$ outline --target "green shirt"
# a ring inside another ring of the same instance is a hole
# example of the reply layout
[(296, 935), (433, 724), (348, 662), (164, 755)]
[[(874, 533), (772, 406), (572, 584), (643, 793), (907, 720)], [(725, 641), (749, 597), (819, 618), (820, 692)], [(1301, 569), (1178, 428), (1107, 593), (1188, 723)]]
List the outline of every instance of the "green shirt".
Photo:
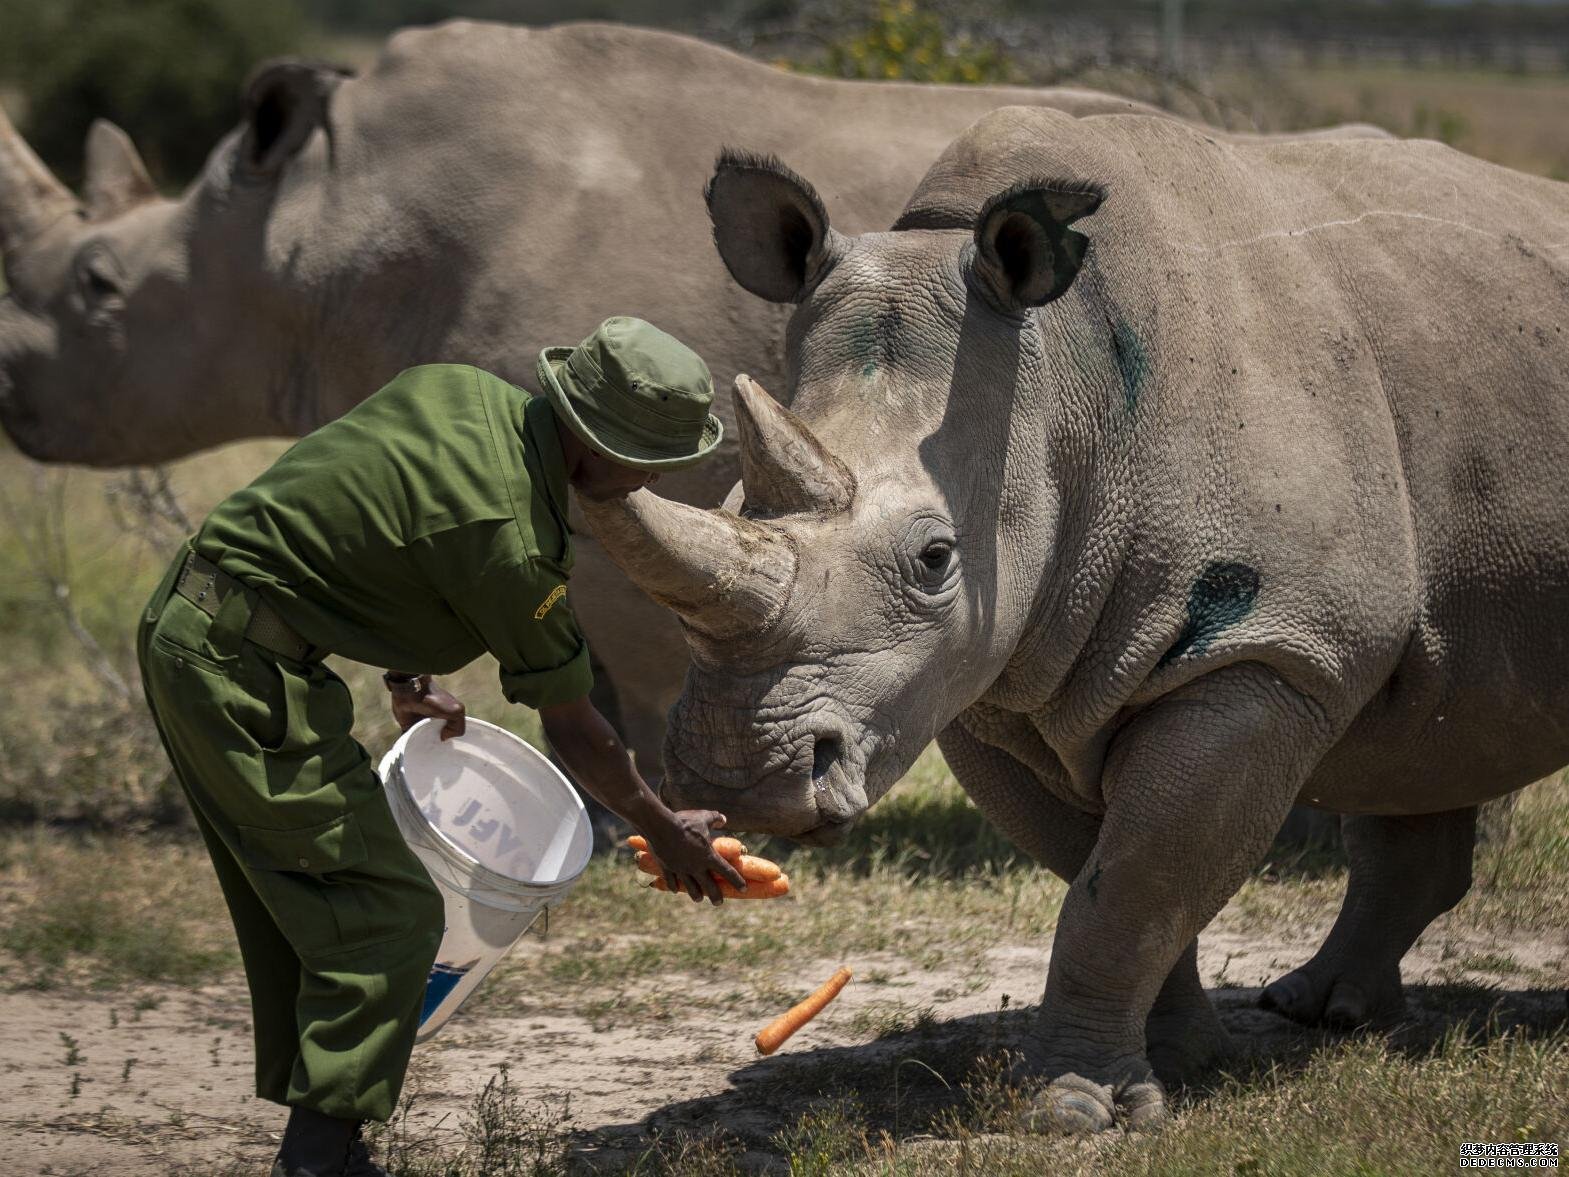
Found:
[(471, 366), (431, 365), (409, 369), (354, 409), (299, 441), (253, 483), (220, 503), (205, 521), (195, 545), (202, 555), (261, 593), (308, 642), (349, 659), (387, 668), (434, 673), (449, 673), (489, 650), (500, 662), (503, 693), (513, 702), (535, 707), (582, 698), (592, 685), (588, 651), (564, 594), (572, 562), (564, 459), (550, 404)]

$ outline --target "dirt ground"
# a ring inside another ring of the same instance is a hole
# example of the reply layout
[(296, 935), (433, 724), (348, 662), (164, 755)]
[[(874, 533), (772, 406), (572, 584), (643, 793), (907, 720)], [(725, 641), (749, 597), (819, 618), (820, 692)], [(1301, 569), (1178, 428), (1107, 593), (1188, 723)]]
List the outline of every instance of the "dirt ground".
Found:
[[(990, 949), (981, 960), (948, 961), (933, 970), (894, 955), (848, 960), (860, 977), (833, 1006), (771, 1059), (758, 1059), (751, 1044), (758, 1018), (712, 1012), (685, 1020), (666, 1002), (657, 1020), (603, 1013), (593, 984), (566, 994), (531, 994), (524, 1009), (483, 1006), (476, 1015), (458, 1017), (415, 1055), (405, 1139), (457, 1140), (457, 1124), (474, 1096), (505, 1064), (517, 1092), (570, 1137), (573, 1157), (585, 1170), (621, 1169), (663, 1134), (724, 1129), (756, 1148), (745, 1155), (760, 1172), (782, 1165), (764, 1146), (805, 1109), (850, 1087), (892, 1087), (895, 1136), (919, 1137), (898, 1127), (901, 1082), (912, 1121), (918, 1106), (945, 1099), (941, 1077), (1017, 1039), (1044, 984), (1047, 949), (1020, 945)], [(6, 1174), (138, 1176), (266, 1171), (281, 1113), (251, 1095), (251, 1053), (243, 982), (237, 978), (191, 991), (169, 986), (8, 993), (0, 997), (0, 1134), (6, 1138)], [(1524, 1022), (1546, 1030), (1565, 1021), (1563, 989), (1569, 985), (1569, 932), (1545, 938), (1455, 937), (1439, 923), (1407, 958), (1405, 972), (1413, 1022), (1406, 1034), (1431, 1041), (1457, 1022), (1485, 1020), (1495, 1008), (1501, 1025)], [(1299, 1055), (1319, 1038), (1255, 1007), (1259, 985), (1308, 956), (1327, 928), (1305, 925), (1263, 937), (1237, 931), (1230, 911), (1204, 937), (1200, 967), (1243, 1058)], [(803, 992), (823, 980), (840, 960), (806, 962), (792, 981)], [(651, 985), (670, 994), (704, 984), (697, 976), (661, 975)], [(1485, 971), (1489, 960), (1510, 960), (1506, 978)], [(550, 950), (527, 939), (518, 954)], [(923, 1011), (912, 1019), (892, 1011)]]

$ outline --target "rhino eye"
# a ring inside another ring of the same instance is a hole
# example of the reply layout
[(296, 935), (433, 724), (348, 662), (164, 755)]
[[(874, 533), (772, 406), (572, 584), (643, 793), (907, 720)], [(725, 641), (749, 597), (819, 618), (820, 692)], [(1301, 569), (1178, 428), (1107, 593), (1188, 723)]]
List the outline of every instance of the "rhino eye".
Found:
[(114, 254), (102, 246), (91, 246), (81, 255), (78, 265), (78, 279), (89, 306), (100, 307), (122, 296), (124, 285), (123, 270)]
[(926, 546), (919, 556), (920, 562), (928, 573), (939, 574), (946, 569), (952, 554), (952, 545), (944, 541), (934, 541)]

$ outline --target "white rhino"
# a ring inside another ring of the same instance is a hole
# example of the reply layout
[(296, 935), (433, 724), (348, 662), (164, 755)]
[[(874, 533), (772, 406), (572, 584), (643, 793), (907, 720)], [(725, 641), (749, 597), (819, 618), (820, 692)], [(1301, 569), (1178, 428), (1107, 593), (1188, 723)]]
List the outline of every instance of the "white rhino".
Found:
[[(1004, 104), (1041, 104), (1074, 113), (1147, 109), (1127, 100), (1083, 90), (855, 83), (790, 74), (691, 38), (613, 25), (575, 24), (540, 30), (455, 21), (397, 34), (364, 77), (289, 61), (261, 68), (247, 87), (245, 122), (216, 147), (202, 174), (178, 200), (159, 199), (126, 135), (103, 122), (88, 137), (84, 201), (56, 182), (0, 113), (0, 246), (10, 290), (0, 303), (0, 423), (23, 451), (39, 459), (108, 465), (155, 462), (242, 437), (302, 434), (345, 411), (407, 366), (433, 359), (470, 362), (530, 386), (541, 347), (578, 341), (608, 314), (639, 314), (693, 345), (724, 383), (744, 367), (784, 387), (781, 311), (737, 292), (713, 250), (700, 192), (722, 143), (735, 138), (806, 161), (819, 178), (835, 218), (856, 229), (884, 225), (945, 144), (982, 114)], [(624, 734), (647, 768), (657, 765), (663, 717), (678, 691), (685, 654), (674, 622), (632, 590), (585, 535), (574, 577), (574, 606), (602, 666), (599, 702), (619, 710)], [(674, 497), (711, 506), (737, 478), (733, 443), (714, 460), (662, 483)]]
[(943, 153), (888, 233), (840, 234), (810, 184), (770, 157), (726, 155), (709, 189), (717, 244), (741, 286), (793, 309), (786, 360), (797, 382), (793, 413), (737, 380), (742, 485), (723, 510), (703, 511), (640, 492), (622, 505), (595, 507), (588, 522), (637, 584), (681, 613), (694, 660), (667, 734), (665, 795), (673, 804), (721, 807), (734, 827), (830, 841), (898, 780), (934, 733), (964, 789), (1016, 843), (1070, 881), (1027, 1063), (1048, 1084), (1032, 1102), (1034, 1126), (1081, 1131), (1158, 1122), (1167, 1103), (1159, 1077), (1205, 1064), (1224, 1041), (1195, 969), (1195, 938), (1258, 861), (1295, 800), (1345, 814), (1352, 873), (1347, 904), (1320, 953), (1266, 990), (1265, 1002), (1301, 1020), (1368, 1021), (1401, 1008), (1399, 960), (1425, 926), (1468, 890), (1475, 807), (1569, 763), (1569, 257), (1569, 186), (1496, 167), (1427, 141), (1226, 142), (1172, 120), (1014, 109), (988, 114)]

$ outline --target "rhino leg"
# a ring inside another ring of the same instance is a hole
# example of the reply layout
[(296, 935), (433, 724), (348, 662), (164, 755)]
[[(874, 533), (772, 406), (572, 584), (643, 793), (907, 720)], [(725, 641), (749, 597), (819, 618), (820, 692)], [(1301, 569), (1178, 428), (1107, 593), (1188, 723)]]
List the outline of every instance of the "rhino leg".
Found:
[[(1019, 849), (1069, 883), (1081, 872), (1100, 833), (1101, 819), (1068, 806), (1044, 786), (1035, 773), (1007, 751), (979, 740), (956, 721), (940, 734), (937, 741), (952, 772), (983, 814)], [(1156, 998), (1146, 1023), (1146, 1054), (1162, 1081), (1177, 1084), (1190, 1082), (1228, 1053), (1230, 1043), (1198, 976), (1196, 939), (1175, 963)]]
[(1035, 1131), (1096, 1132), (1120, 1122), (1133, 1130), (1154, 1127), (1166, 1117), (1166, 1096), (1145, 1050), (1145, 1024), (1165, 980), (1196, 938), (1261, 859), (1311, 767), (1332, 741), (1320, 709), (1261, 665), (1238, 663), (1201, 677), (1150, 705), (1118, 733), (1107, 756), (1101, 782), (1107, 809), (1098, 840), (1064, 901), (1029, 1063), (1048, 1081), (1025, 1118)]
[(1346, 816), (1341, 825), (1349, 860), (1349, 880), (1343, 906), (1324, 944), (1308, 963), (1272, 982), (1260, 996), (1260, 1004), (1299, 1022), (1346, 1028), (1393, 1023), (1405, 1015), (1399, 962), (1433, 919), (1454, 906), (1469, 891), (1477, 809), (1473, 807), (1417, 816)]

